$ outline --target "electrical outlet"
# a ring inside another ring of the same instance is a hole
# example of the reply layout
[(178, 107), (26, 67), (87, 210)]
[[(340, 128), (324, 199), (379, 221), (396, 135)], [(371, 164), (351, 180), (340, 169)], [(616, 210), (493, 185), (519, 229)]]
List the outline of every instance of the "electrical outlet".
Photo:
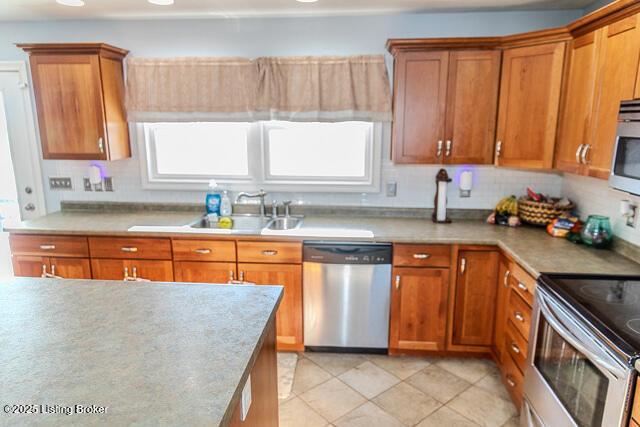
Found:
[(104, 191), (109, 192), (114, 192), (113, 183), (112, 177), (104, 177), (103, 180), (103, 185)]
[(91, 183), (89, 179), (90, 178), (83, 178), (83, 183), (84, 191), (88, 192), (93, 191)]
[(241, 421), (245, 421), (247, 417), (252, 401), (251, 378), (251, 376), (249, 375), (243, 388), (241, 396)]
[(49, 177), (49, 185), (51, 190), (62, 190), (71, 191), (73, 190), (72, 181), (70, 177)]
[(395, 182), (387, 182), (386, 185), (386, 196), (389, 197), (396, 197), (397, 193), (397, 183)]

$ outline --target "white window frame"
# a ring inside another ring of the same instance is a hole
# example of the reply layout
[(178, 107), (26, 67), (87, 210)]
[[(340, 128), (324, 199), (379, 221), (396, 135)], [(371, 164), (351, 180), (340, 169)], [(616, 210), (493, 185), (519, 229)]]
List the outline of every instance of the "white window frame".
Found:
[(153, 124), (137, 123), (133, 125), (131, 135), (135, 135), (139, 156), (142, 188), (152, 190), (168, 190), (203, 191), (207, 189), (209, 180), (214, 177), (220, 186), (232, 191), (249, 191), (261, 188), (270, 191), (293, 192), (332, 192), (375, 193), (380, 191), (380, 179), (382, 164), (381, 156), (383, 127), (382, 123), (374, 123), (371, 132), (367, 146), (371, 150), (365, 170), (367, 175), (364, 180), (360, 178), (333, 180), (322, 177), (317, 178), (303, 177), (282, 178), (267, 176), (268, 152), (266, 139), (269, 126), (267, 122), (262, 122), (250, 127), (248, 139), (248, 163), (249, 175), (244, 177), (232, 176), (189, 176), (185, 175), (159, 176), (155, 173), (155, 163), (152, 136)]

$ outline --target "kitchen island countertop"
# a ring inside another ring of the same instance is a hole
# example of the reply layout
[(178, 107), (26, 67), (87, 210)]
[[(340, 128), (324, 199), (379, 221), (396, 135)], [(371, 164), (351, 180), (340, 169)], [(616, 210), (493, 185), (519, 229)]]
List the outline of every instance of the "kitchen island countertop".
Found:
[[(306, 216), (298, 236), (263, 236), (259, 234), (225, 235), (202, 234), (202, 238), (213, 239), (238, 238), (292, 240), (320, 240), (317, 235), (304, 237), (304, 229), (313, 229), (315, 233), (321, 228), (369, 230), (374, 234), (373, 239), (347, 239), (357, 241), (433, 244), (467, 244), (496, 245), (510, 255), (530, 273), (536, 277), (542, 272), (612, 274), (640, 274), (640, 264), (610, 250), (598, 250), (571, 243), (565, 239), (549, 237), (542, 229), (527, 226), (516, 228), (489, 225), (478, 220), (459, 220), (449, 224), (434, 224), (431, 220), (416, 218), (389, 218), (354, 216), (345, 217), (333, 216)], [(195, 212), (114, 212), (60, 211), (7, 229), (10, 233), (123, 236), (182, 237), (179, 233), (130, 232), (126, 230), (133, 226), (178, 226), (191, 223), (199, 217)], [(198, 234), (189, 233), (187, 238), (198, 238)]]
[(91, 425), (95, 424), (126, 425), (227, 425), (238, 402), (245, 382), (265, 339), (268, 328), (272, 328), (282, 291), (280, 286), (236, 286), (182, 283), (150, 283), (16, 278), (0, 280), (0, 399), (2, 405), (47, 405), (51, 411), (58, 405), (61, 411), (76, 404), (106, 408), (104, 413), (66, 415), (62, 413), (9, 415), (4, 410), (0, 415), (0, 425), (46, 424), (51, 425)]

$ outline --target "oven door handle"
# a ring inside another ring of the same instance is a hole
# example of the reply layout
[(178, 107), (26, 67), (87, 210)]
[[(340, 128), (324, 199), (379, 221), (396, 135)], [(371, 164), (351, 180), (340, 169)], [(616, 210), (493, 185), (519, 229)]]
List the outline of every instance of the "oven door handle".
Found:
[[(624, 370), (621, 366), (617, 366), (605, 360), (599, 355), (585, 347), (579, 340), (561, 321), (553, 312), (548, 303), (545, 296), (540, 295), (538, 299), (540, 309), (545, 319), (562, 337), (564, 339), (577, 350), (585, 355), (594, 363), (607, 370), (610, 374), (618, 379), (622, 378), (625, 374)], [(603, 352), (607, 353), (602, 349)]]

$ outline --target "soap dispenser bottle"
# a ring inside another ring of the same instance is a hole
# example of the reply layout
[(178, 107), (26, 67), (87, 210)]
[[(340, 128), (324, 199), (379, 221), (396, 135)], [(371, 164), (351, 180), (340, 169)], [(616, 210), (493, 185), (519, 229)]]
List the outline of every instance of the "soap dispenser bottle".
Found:
[(214, 214), (220, 216), (221, 204), (221, 198), (220, 194), (215, 191), (217, 186), (217, 182), (213, 179), (209, 181), (209, 189), (205, 199), (206, 206), (206, 210), (207, 214)]
[(228, 191), (224, 190), (222, 195), (220, 207), (220, 216), (224, 217), (228, 217), (232, 215), (232, 205), (228, 195)]

